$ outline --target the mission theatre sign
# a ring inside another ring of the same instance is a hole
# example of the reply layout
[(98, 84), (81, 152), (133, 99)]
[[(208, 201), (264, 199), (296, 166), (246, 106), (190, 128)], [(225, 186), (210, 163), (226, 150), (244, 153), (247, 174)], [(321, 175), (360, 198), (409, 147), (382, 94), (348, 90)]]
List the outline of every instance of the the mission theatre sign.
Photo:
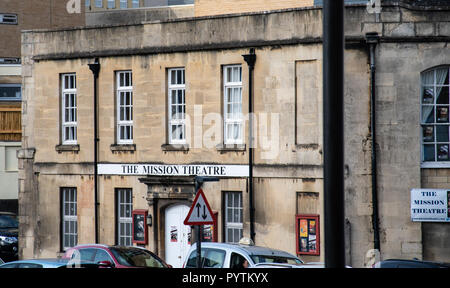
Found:
[(148, 164), (134, 164), (126, 163), (128, 164), (121, 163), (123, 164), (98, 164), (98, 174), (103, 175), (118, 175), (139, 176), (143, 175), (154, 176), (203, 176), (226, 177), (248, 177), (249, 171), (248, 165), (216, 165), (200, 164), (198, 165), (194, 164), (184, 165)]

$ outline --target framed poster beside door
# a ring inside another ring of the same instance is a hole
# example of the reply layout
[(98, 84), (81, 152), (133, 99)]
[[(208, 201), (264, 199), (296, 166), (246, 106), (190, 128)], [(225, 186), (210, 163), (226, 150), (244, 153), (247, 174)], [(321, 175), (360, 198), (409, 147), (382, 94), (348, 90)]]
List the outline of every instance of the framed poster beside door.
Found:
[(148, 241), (147, 236), (147, 214), (148, 214), (147, 210), (133, 210), (132, 215), (132, 242), (138, 244), (147, 244)]
[(297, 255), (320, 255), (320, 225), (319, 220), (320, 216), (315, 214), (314, 215), (306, 214), (296, 215), (296, 249)]

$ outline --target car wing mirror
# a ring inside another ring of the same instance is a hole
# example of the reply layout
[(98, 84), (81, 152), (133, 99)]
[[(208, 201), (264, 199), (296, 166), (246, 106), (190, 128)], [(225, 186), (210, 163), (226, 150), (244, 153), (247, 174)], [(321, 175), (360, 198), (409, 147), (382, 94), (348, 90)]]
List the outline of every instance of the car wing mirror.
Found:
[(97, 264), (100, 266), (98, 267), (105, 268), (110, 268), (114, 267), (114, 264), (112, 262), (108, 261), (99, 261)]

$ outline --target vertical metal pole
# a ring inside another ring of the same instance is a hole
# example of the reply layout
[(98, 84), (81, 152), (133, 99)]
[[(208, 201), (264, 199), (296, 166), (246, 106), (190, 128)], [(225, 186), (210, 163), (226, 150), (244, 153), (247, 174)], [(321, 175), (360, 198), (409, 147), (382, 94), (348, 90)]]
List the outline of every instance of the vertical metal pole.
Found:
[[(197, 250), (196, 248), (197, 256), (196, 262), (197, 264), (197, 268), (201, 268), (201, 248), (202, 230), (202, 226), (201, 225), (197, 225)], [(202, 184), (201, 180), (198, 180), (198, 178), (195, 178), (195, 190), (197, 194)]]
[(324, 162), (324, 193), (325, 239), (325, 267), (332, 268), (345, 267), (344, 191), (344, 133), (343, 116), (344, 112), (343, 105), (344, 81), (344, 0), (325, 0), (323, 7), (323, 98)]

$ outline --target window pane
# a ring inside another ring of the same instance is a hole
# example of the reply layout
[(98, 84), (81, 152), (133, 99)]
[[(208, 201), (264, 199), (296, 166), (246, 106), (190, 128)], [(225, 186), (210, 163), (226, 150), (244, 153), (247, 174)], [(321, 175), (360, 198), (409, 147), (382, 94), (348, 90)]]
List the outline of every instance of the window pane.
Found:
[(440, 161), (448, 161), (449, 159), (449, 152), (448, 154), (449, 145), (447, 144), (443, 144), (439, 145), (438, 143), (437, 148), (437, 160)]
[(439, 86), (441, 87), (436, 87), (436, 93), (438, 96), (436, 104), (449, 104), (449, 87), (445, 86)]
[(449, 122), (448, 111), (448, 106), (438, 106), (437, 109), (437, 115), (436, 122), (439, 123), (447, 123)]
[[(434, 104), (434, 90), (433, 86), (425, 86), (423, 87), (422, 88), (422, 103), (425, 104)], [(446, 103), (438, 103), (441, 104), (447, 104), (448, 102)]]
[(0, 85), (0, 100), (4, 100), (8, 98), (9, 99), (13, 99), (17, 100), (21, 99), (21, 87), (19, 86), (2, 85), (1, 87)]
[(424, 145), (424, 161), (435, 161), (435, 145)]
[(423, 123), (434, 123), (434, 107), (432, 106), (422, 106), (422, 119)]
[(176, 84), (176, 71), (174, 70), (170, 70), (170, 84)]
[(171, 90), (171, 96), (172, 94), (171, 102), (172, 100), (171, 104), (174, 105), (172, 104), (177, 104), (177, 91), (175, 90)]

